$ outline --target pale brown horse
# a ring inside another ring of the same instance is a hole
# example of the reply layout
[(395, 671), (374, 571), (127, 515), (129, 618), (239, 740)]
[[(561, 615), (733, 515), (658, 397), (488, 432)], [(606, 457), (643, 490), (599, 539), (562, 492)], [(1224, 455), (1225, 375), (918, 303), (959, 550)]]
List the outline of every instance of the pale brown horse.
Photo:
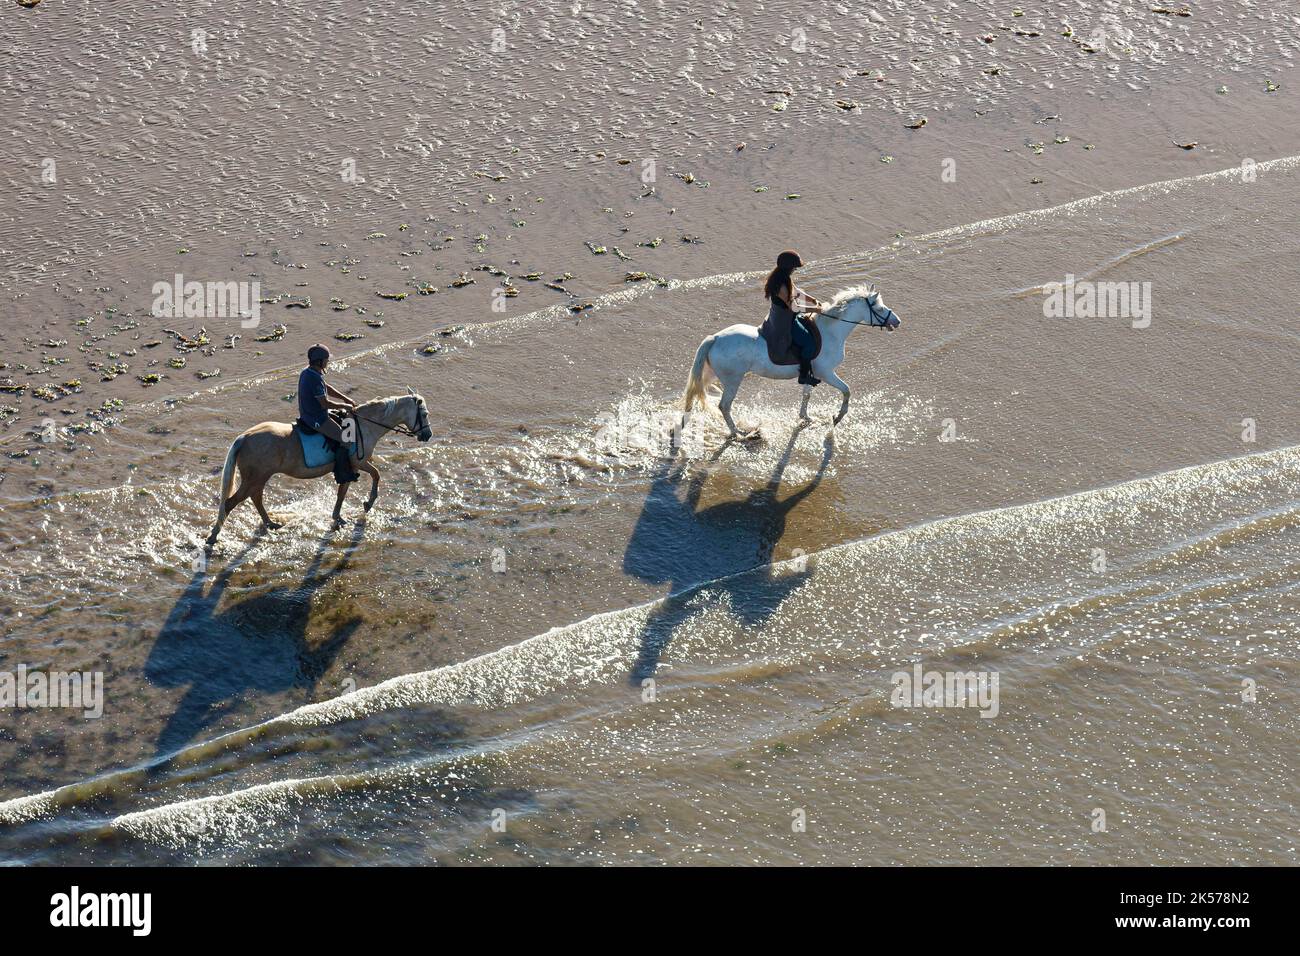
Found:
[[(306, 467), (301, 442), (289, 423), (264, 422), (247, 430), (234, 440), (226, 458), (221, 480), (221, 498), (217, 521), (207, 540), (209, 546), (215, 542), (229, 513), (247, 497), (253, 500), (265, 528), (274, 529), (283, 526), (271, 519), (264, 506), (263, 491), (270, 478), (277, 474), (303, 479), (319, 478), (333, 472), (333, 461), (313, 468)], [(364, 510), (369, 511), (377, 498), (380, 474), (370, 460), (371, 452), (379, 439), (392, 430), (401, 429), (422, 441), (428, 441), (432, 434), (424, 399), (413, 392), (409, 395), (375, 400), (357, 407), (355, 415), (357, 432), (366, 458), (352, 460), (353, 466), (370, 475), (373, 483)], [(349, 485), (341, 483), (333, 513), (335, 525), (342, 524), (341, 510)], [(231, 494), (236, 467), (240, 478), (239, 488)]]

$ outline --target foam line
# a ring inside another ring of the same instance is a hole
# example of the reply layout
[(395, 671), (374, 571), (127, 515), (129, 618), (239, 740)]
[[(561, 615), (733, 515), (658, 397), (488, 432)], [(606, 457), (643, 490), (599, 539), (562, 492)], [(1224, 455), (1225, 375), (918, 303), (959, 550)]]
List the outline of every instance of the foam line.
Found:
[[(626, 628), (613, 626), (600, 633), (603, 624), (627, 624), (650, 613), (670, 598), (678, 598), (755, 573), (794, 569), (796, 561), (825, 558), (854, 549), (886, 548), (900, 543), (909, 548), (944, 534), (1004, 534), (1079, 510), (1079, 502), (1147, 502), (1187, 484), (1223, 488), (1266, 479), (1274, 468), (1300, 471), (1299, 445), (1187, 467), (1135, 480), (1008, 507), (939, 518), (921, 524), (831, 546), (811, 555), (788, 559), (699, 582), (670, 595), (634, 606), (602, 612), (470, 659), (427, 671), (410, 673), (324, 701), (307, 704), (279, 716), (176, 751), (147, 763), (45, 792), (0, 802), (0, 824), (16, 824), (49, 816), (57, 810), (145, 779), (151, 770), (169, 762), (183, 766), (255, 741), (308, 728), (330, 725), (404, 707), (435, 704), (497, 708), (597, 681), (635, 656), (635, 627), (629, 639)], [(526, 683), (507, 679), (526, 671)], [(580, 632), (582, 640), (567, 639)]]

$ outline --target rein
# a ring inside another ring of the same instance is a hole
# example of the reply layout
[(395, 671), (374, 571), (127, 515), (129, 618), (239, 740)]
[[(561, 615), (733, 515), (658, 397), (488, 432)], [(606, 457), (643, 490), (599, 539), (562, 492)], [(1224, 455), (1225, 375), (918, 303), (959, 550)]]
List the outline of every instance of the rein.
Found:
[(418, 438), (418, 432), (424, 430), (427, 426), (427, 413), (424, 405), (421, 401), (417, 406), (418, 413), (416, 430), (412, 430), (404, 421), (393, 425), (360, 415), (359, 411), (350, 416), (356, 419), (380, 426), (390, 431), (395, 431), (399, 433)]
[[(888, 317), (881, 317), (877, 312), (874, 304), (868, 299), (863, 298), (867, 303), (872, 319), (879, 321), (862, 322), (827, 312), (821, 313), (829, 318), (850, 324), (862, 326), (884, 328), (888, 327)], [(888, 312), (893, 310), (885, 310)]]
[(404, 422), (400, 422), (395, 425), (390, 425), (386, 423), (357, 414), (350, 416), (358, 420), (378, 425), (389, 431), (394, 431), (404, 435), (416, 436), (416, 432), (412, 431)]

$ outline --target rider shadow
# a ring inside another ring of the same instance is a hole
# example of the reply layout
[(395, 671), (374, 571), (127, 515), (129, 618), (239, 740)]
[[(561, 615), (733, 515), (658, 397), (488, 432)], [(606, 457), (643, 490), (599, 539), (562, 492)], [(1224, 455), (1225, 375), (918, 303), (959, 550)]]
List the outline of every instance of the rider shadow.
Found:
[[(730, 613), (748, 628), (762, 624), (812, 572), (807, 568), (779, 573), (771, 566), (775, 549), (784, 534), (788, 515), (820, 484), (834, 448), (828, 436), (818, 470), (805, 486), (784, 498), (778, 497), (782, 476), (806, 422), (801, 422), (795, 429), (768, 483), (742, 500), (723, 502), (699, 510), (699, 501), (709, 474), (699, 471), (688, 476), (670, 460), (656, 473), (624, 555), (623, 571), (653, 585), (669, 584), (669, 594), (646, 622), (640, 638), (640, 649), (628, 680), (634, 686), (655, 674), (661, 657), (678, 627), (700, 611), (694, 600), (702, 584), (730, 601)], [(728, 577), (756, 568), (766, 568), (766, 576)], [(710, 458), (712, 464), (730, 444), (730, 440)]]
[(332, 625), (326, 639), (309, 644), (307, 630), (313, 597), (332, 577), (348, 568), (350, 552), (364, 534), (365, 520), (357, 520), (345, 553), (332, 567), (321, 569), (334, 538), (325, 535), (300, 584), (274, 588), (218, 611), (218, 606), (236, 568), (257, 542), (252, 542), (227, 564), (205, 592), (205, 573), (197, 572), (165, 620), (143, 669), (149, 682), (164, 687), (190, 686), (159, 735), (154, 754), (160, 757), (179, 749), (239, 703), (248, 691), (271, 693), (301, 687), (312, 690), (363, 621), (359, 616)]

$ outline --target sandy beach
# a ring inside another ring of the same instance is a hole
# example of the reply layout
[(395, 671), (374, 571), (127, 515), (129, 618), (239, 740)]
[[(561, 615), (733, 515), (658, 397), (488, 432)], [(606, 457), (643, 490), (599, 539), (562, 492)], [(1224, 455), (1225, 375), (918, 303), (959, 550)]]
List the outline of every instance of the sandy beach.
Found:
[[(1294, 269), (1300, 170), (1296, 11), (1286, 4), (882, 3), (800, 11), (770, 3), (345, 4), (336, 2), (161, 5), (47, 0), (0, 8), (0, 66), (9, 90), (0, 152), (0, 600), (0, 672), (100, 674), (103, 715), (43, 706), (0, 708), (0, 862), (9, 863), (1295, 864), (1296, 761), (1300, 325)], [(822, 299), (870, 280), (904, 323), (896, 333), (856, 329), (840, 373), (854, 391), (848, 417), (831, 429), (839, 394), (818, 386), (804, 426), (795, 384), (747, 378), (735, 414), (758, 438), (731, 442), (716, 414), (695, 412), (681, 449), (667, 442), (700, 340), (729, 325), (763, 320), (762, 278), (784, 248), (801, 252), (800, 283)], [(427, 444), (394, 433), (375, 449), (384, 478), (374, 511), (361, 514), (368, 478), (348, 495), (346, 528), (330, 529), (334, 483), (274, 480), (266, 504), (286, 526), (266, 534), (251, 507), (235, 512), (209, 553), (225, 450), (244, 428), (296, 417), (296, 377), (313, 342), (333, 349), (329, 380), (357, 400), (420, 393), (435, 435)], [(997, 674), (998, 710), (894, 702), (897, 674)], [(187, 283), (231, 285), (233, 306), (185, 314)], [(1133, 292), (1122, 315), (1079, 302), (1110, 283)]]

